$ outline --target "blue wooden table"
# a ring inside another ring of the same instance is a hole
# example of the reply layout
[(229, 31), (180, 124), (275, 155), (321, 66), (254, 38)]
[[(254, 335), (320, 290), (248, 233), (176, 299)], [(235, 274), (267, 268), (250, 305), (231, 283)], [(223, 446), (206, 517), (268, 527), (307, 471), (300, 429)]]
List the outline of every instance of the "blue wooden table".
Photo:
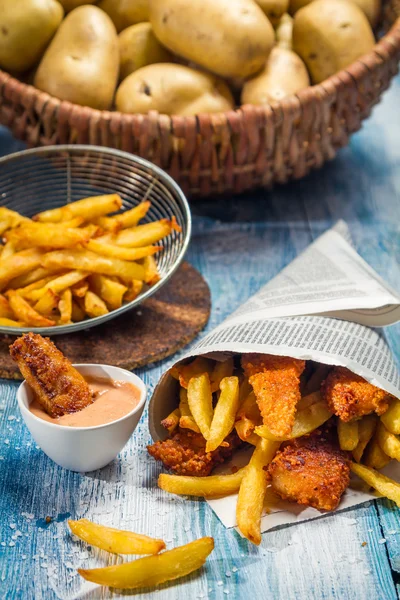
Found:
[[(233, 531), (225, 529), (204, 502), (171, 497), (156, 488), (156, 479), (161, 467), (147, 456), (145, 446), (150, 441), (146, 413), (132, 438), (117, 460), (101, 471), (82, 475), (66, 471), (54, 465), (37, 447), (20, 419), (15, 396), (18, 384), (2, 380), (0, 384), (0, 490), (0, 598), (5, 599), (42, 600), (82, 598), (92, 599), (125, 597), (103, 588), (86, 589), (76, 572), (76, 567), (109, 563), (115, 560), (70, 538), (66, 519), (85, 517), (104, 523), (162, 537), (170, 548), (204, 535), (214, 535), (216, 548), (204, 569), (176, 584), (163, 586), (150, 596), (162, 600), (209, 598), (214, 600), (281, 599), (287, 600), (320, 599), (390, 600), (397, 598), (400, 581), (400, 512), (387, 500), (378, 500), (355, 509), (301, 524), (279, 528), (263, 535), (262, 545), (257, 549)], [(208, 330), (215, 326), (340, 217), (348, 222), (359, 252), (388, 282), (398, 289), (400, 280), (400, 82), (398, 78), (362, 131), (353, 137), (350, 147), (340, 152), (336, 160), (302, 181), (267, 192), (248, 193), (242, 198), (210, 199), (193, 204), (194, 234), (187, 258), (201, 271), (211, 287), (213, 305)], [(163, 371), (171, 364), (169, 360), (138, 372), (145, 380), (151, 392)], [(22, 147), (4, 130), (0, 131), (0, 153), (6, 153)], [(400, 326), (389, 328), (387, 335), (395, 355), (400, 358)], [(142, 599), (150, 595), (141, 592), (134, 595)]]

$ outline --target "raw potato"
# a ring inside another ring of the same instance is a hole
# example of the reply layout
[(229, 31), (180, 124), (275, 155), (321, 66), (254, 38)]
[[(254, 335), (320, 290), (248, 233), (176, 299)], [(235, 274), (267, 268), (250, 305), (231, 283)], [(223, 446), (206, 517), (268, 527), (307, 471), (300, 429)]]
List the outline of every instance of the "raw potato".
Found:
[(223, 77), (231, 78), (251, 76), (264, 66), (274, 42), (274, 32), (270, 22), (256, 3), (250, 0), (150, 0), (150, 20), (155, 34), (161, 43), (174, 53), (207, 69)]
[[(367, 17), (372, 27), (376, 26), (379, 19), (380, 14), (381, 10), (381, 0), (346, 0), (354, 3), (360, 7), (363, 11)], [(290, 0), (289, 12), (293, 15), (301, 8), (311, 3), (314, 0)]]
[(142, 22), (149, 21), (149, 0), (102, 0), (98, 6), (110, 16), (118, 32), (134, 24)]
[(107, 109), (111, 107), (118, 78), (119, 66), (119, 56), (118, 39), (114, 25), (107, 15), (96, 6), (86, 5), (77, 8), (67, 15), (41, 61), (35, 76), (35, 87), (63, 100), (97, 109)]
[(367, 18), (358, 6), (346, 0), (316, 0), (297, 12), (294, 19), (293, 36), (293, 50), (303, 59), (307, 66), (313, 83), (318, 83), (343, 69), (371, 50), (375, 42), (373, 34)]
[(62, 20), (64, 13), (62, 6), (57, 0), (0, 0), (0, 67), (12, 72), (23, 72), (33, 67), (40, 59), (47, 45), (55, 33)]
[(275, 32), (277, 45), (281, 48), (288, 50), (292, 50), (293, 25), (293, 19), (290, 15), (286, 13), (281, 18)]
[(151, 24), (147, 23), (140, 23), (129, 27), (120, 33), (119, 38), (120, 60), (120, 79), (121, 81), (133, 72), (144, 66), (156, 63), (171, 62), (172, 58), (171, 53), (160, 44), (154, 35)]
[(116, 96), (116, 109), (125, 113), (147, 113), (152, 110), (157, 111), (162, 114), (193, 115), (200, 113), (211, 113), (227, 111), (233, 108), (234, 102), (231, 94), (225, 83), (212, 75), (200, 72), (181, 65), (165, 63), (146, 66), (128, 76), (118, 88)]
[(272, 24), (275, 28), (283, 14), (287, 12), (289, 7), (289, 0), (256, 0), (256, 2), (261, 8)]
[(268, 104), (272, 102), (278, 102), (287, 96), (294, 94), (310, 85), (308, 73), (304, 63), (298, 55), (291, 51), (276, 46), (272, 51), (264, 69), (260, 74), (246, 82), (243, 88), (241, 99), (241, 104)]
[(65, 12), (69, 12), (81, 5), (93, 4), (97, 2), (97, 0), (59, 0), (65, 10)]

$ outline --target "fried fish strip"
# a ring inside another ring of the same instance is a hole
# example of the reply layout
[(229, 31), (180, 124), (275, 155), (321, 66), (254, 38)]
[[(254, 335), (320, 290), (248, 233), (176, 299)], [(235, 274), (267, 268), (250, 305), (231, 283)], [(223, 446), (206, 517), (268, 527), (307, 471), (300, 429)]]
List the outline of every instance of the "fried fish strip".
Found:
[(301, 398), (300, 389), (300, 376), (305, 367), (305, 361), (292, 358), (263, 354), (243, 354), (242, 359), (242, 367), (253, 389), (263, 418), (263, 422), (275, 436), (289, 436), (294, 423), (297, 404)]
[(389, 401), (393, 399), (391, 395), (385, 391), (371, 384), (361, 377), (353, 373), (345, 367), (335, 367), (329, 374), (321, 388), (322, 394), (333, 413), (337, 415), (342, 421), (347, 422), (375, 412), (379, 415), (385, 413), (389, 405)]
[(23, 376), (36, 395), (38, 401), (50, 416), (55, 417), (78, 411), (92, 403), (93, 399), (87, 383), (81, 374), (75, 369), (67, 358), (56, 347), (49, 339), (33, 333), (27, 333), (16, 340), (10, 347), (11, 356), (18, 366)]

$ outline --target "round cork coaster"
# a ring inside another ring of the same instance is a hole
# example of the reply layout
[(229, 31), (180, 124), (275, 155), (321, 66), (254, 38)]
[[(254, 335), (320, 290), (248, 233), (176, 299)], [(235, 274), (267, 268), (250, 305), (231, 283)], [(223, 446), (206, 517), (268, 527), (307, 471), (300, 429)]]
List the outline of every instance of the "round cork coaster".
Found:
[[(131, 370), (168, 357), (189, 343), (205, 326), (209, 317), (211, 305), (210, 291), (206, 282), (197, 270), (185, 261), (167, 284), (161, 288), (159, 292), (131, 311), (100, 326), (67, 335), (54, 336), (53, 340), (59, 349), (74, 363), (103, 363)], [(0, 377), (11, 379), (22, 379), (18, 368), (9, 355), (9, 346), (16, 337), (1, 335), (0, 340)]]

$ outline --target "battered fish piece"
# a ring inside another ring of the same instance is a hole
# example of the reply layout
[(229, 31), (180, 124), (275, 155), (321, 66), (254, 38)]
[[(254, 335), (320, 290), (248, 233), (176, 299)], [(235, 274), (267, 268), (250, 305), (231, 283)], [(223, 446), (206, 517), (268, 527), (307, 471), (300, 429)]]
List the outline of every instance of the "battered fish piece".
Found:
[(264, 423), (274, 435), (281, 437), (290, 435), (294, 423), (297, 404), (301, 397), (300, 388), (300, 377), (305, 367), (305, 361), (287, 357), (282, 357), (265, 354), (244, 354), (241, 361), (244, 372), (253, 388)]
[(340, 500), (350, 481), (350, 466), (345, 452), (341, 451), (337, 444), (327, 437), (324, 433), (319, 432), (307, 437), (299, 438), (288, 443), (283, 449), (278, 451), (276, 455), (268, 467), (268, 471), (273, 489), (282, 499), (291, 501), (318, 509), (332, 511), (338, 507)]
[(163, 462), (164, 466), (179, 475), (191, 475), (199, 477), (208, 476), (214, 467), (218, 464), (222, 463), (230, 458), (234, 450), (241, 445), (241, 441), (235, 431), (228, 435), (223, 444), (214, 451), (210, 452), (205, 452), (206, 441), (202, 435), (185, 429), (179, 429), (178, 432), (171, 437), (163, 441), (159, 441), (146, 447), (152, 457)]
[(10, 346), (10, 353), (13, 360), (17, 363), (22, 375), (35, 393), (37, 400), (51, 417), (57, 417), (67, 413), (72, 413), (81, 410), (94, 401), (87, 383), (81, 374), (75, 369), (67, 358), (56, 347), (49, 339), (31, 332), (23, 335)]
[(361, 377), (353, 373), (345, 367), (334, 367), (321, 386), (321, 391), (331, 411), (343, 421), (348, 422), (361, 417), (375, 412), (379, 415), (385, 413), (389, 405), (389, 401), (394, 398), (385, 391), (374, 386)]

